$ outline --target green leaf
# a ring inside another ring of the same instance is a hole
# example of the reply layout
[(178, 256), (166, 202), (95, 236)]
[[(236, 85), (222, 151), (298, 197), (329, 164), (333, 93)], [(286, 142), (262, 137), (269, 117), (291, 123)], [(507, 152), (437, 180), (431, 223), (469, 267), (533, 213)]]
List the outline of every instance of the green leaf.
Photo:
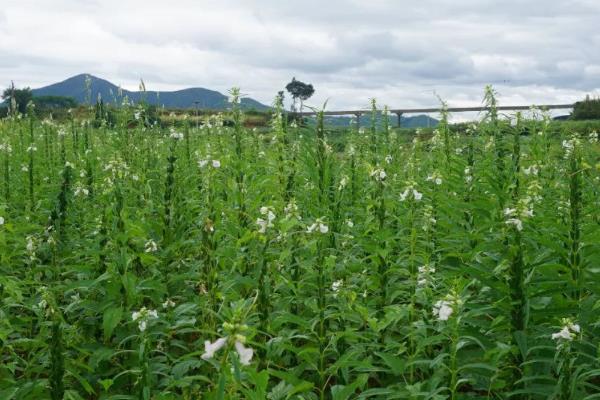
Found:
[(121, 320), (123, 312), (123, 309), (120, 307), (111, 307), (104, 311), (103, 320), (103, 324), (104, 340), (107, 341), (110, 339), (114, 330)]
[(368, 379), (368, 375), (364, 374), (358, 377), (352, 384), (348, 385), (336, 385), (331, 388), (332, 400), (346, 400), (350, 398), (356, 391), (360, 387), (364, 386)]
[(390, 369), (393, 375), (397, 376), (401, 375), (404, 371), (406, 366), (406, 360), (402, 358), (389, 354), (377, 352), (376, 355), (379, 356)]

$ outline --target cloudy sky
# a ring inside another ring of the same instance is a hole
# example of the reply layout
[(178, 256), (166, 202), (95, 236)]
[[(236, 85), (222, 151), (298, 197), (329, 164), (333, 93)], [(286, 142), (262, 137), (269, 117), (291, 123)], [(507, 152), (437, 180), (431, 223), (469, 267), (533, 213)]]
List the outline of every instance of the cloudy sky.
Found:
[(41, 87), (84, 72), (107, 79), (128, 89), (136, 89), (141, 77), (149, 89), (164, 91), (196, 86), (222, 91), (237, 85), (249, 96), (268, 104), (293, 76), (316, 86), (315, 96), (307, 103), (317, 106), (329, 98), (328, 109), (365, 108), (372, 97), (395, 108), (437, 106), (437, 94), (452, 106), (480, 105), (485, 84), (493, 84), (501, 95), (500, 102), (504, 105), (570, 103), (590, 94), (600, 95), (600, 0), (362, 0), (315, 0), (293, 1), (269, 0), (160, 0), (2, 0), (0, 10), (0, 87), (6, 87), (13, 79), (17, 86)]

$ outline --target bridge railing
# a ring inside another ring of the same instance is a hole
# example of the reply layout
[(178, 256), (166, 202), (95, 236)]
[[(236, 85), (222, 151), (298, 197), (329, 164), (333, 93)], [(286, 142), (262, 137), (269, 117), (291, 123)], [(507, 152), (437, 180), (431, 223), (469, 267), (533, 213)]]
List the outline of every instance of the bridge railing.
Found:
[[(566, 109), (570, 109), (574, 107), (574, 104), (548, 104), (544, 105), (516, 106), (500, 106), (496, 107), (496, 110), (501, 111), (520, 111), (529, 110), (533, 108), (541, 110)], [(401, 119), (404, 114), (427, 113), (441, 112), (441, 108), (436, 108), (397, 109), (390, 109), (388, 113), (397, 115), (397, 126), (401, 127)], [(361, 115), (369, 114), (373, 111), (364, 109), (366, 110), (352, 110), (330, 111), (324, 111), (323, 114), (327, 116), (333, 116), (354, 115), (357, 119), (357, 123), (360, 127), (360, 119)], [(448, 113), (471, 112), (476, 112), (489, 111), (490, 107), (481, 106), (479, 107), (453, 107), (447, 108)], [(318, 113), (314, 111), (304, 111), (295, 113), (295, 115), (302, 117), (307, 116), (313, 116)]]

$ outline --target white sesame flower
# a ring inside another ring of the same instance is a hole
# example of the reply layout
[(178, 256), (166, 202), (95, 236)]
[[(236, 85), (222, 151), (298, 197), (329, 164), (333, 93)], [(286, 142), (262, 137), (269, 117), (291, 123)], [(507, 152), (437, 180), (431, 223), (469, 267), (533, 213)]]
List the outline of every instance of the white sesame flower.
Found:
[(415, 189), (413, 187), (409, 186), (400, 195), (400, 201), (404, 201), (410, 197), (412, 197), (415, 201), (419, 201), (421, 200), (423, 196), (421, 192), (419, 192)]
[(571, 341), (573, 339), (572, 334), (569, 329), (565, 325), (559, 332), (555, 333), (554, 332), (551, 336), (553, 340), (557, 340), (562, 339)]
[(167, 309), (170, 308), (174, 308), (176, 304), (171, 299), (167, 299), (166, 301), (162, 303), (163, 308)]
[(571, 331), (578, 333), (580, 333), (580, 326), (577, 324), (569, 323), (568, 326)]
[(387, 164), (391, 164), (393, 160), (392, 156), (388, 154), (385, 158), (385, 160)]
[(75, 189), (74, 194), (76, 196), (82, 196), (87, 197), (89, 194), (89, 190), (86, 188), (80, 185), (77, 185)]
[(374, 178), (376, 181), (381, 182), (385, 180), (387, 176), (386, 172), (381, 168), (376, 168), (378, 169), (374, 169), (370, 174), (370, 176)]
[(249, 365), (253, 356), (253, 349), (248, 347), (245, 347), (240, 341), (236, 341), (234, 345), (235, 348), (239, 356), (240, 362), (241, 364), (246, 366)]
[(266, 233), (266, 230), (268, 226), (268, 221), (265, 220), (261, 218), (257, 218), (256, 223), (259, 227), (258, 232), (262, 234)]
[(145, 243), (145, 253), (153, 253), (157, 251), (158, 249), (158, 247), (155, 241), (151, 239)]
[(354, 226), (354, 224), (352, 220), (348, 219), (346, 220), (346, 224), (349, 228), (353, 228)]
[(204, 343), (205, 351), (201, 356), (201, 358), (205, 360), (211, 359), (215, 356), (213, 355), (222, 348), (223, 348), (227, 341), (227, 337), (217, 339), (215, 342), (211, 343), (210, 341), (205, 341)]
[(532, 209), (526, 209), (522, 211), (520, 215), (525, 218), (529, 217), (533, 217), (534, 213)]
[(212, 160), (212, 167), (215, 168), (220, 168), (221, 166), (221, 164), (219, 160)]
[(44, 299), (42, 299), (39, 303), (38, 301), (37, 307), (42, 310), (45, 310), (48, 305), (47, 301)]
[(180, 132), (172, 131), (171, 130), (170, 138), (171, 138), (177, 141), (178, 140), (182, 140), (184, 138), (184, 134)]
[(0, 226), (3, 225), (4, 225), (5, 221), (4, 217), (0, 216)]
[(533, 165), (523, 169), (524, 174), (526, 175), (530, 175), (537, 176), (539, 171), (538, 167), (535, 165)]
[(441, 185), (442, 183), (442, 179), (440, 175), (436, 172), (435, 172), (431, 174), (426, 178), (426, 181), (434, 182), (437, 185)]
[(147, 326), (147, 321), (145, 320), (141, 320), (138, 324), (138, 330), (139, 328), (140, 332), (144, 332), (146, 330)]
[(520, 219), (516, 218), (508, 218), (505, 223), (508, 225), (514, 225), (518, 231), (522, 231), (523, 227), (522, 221)]
[(34, 243), (33, 236), (27, 236), (26, 240), (27, 242), (26, 246), (26, 250), (30, 253), (33, 253), (35, 248), (34, 247)]
[(340, 279), (333, 282), (331, 288), (333, 292), (338, 292), (341, 287), (343, 283), (343, 280)]
[(142, 332), (146, 331), (147, 326), (147, 322), (152, 319), (158, 319), (158, 314), (156, 310), (149, 310), (145, 307), (143, 307), (138, 311), (132, 312), (132, 322), (138, 322), (138, 329)]
[(339, 183), (338, 190), (340, 191), (344, 189), (347, 185), (348, 181), (348, 178), (345, 174), (341, 179)]
[(317, 231), (323, 234), (327, 233), (329, 231), (329, 227), (321, 220), (323, 219), (317, 218), (315, 222), (307, 227), (307, 233), (312, 233)]
[(509, 208), (505, 208), (503, 211), (504, 215), (507, 216), (511, 216), (515, 214), (516, 210), (517, 209)]
[(427, 286), (430, 283), (431, 279), (431, 275), (435, 273), (435, 268), (430, 266), (426, 264), (427, 265), (420, 266), (418, 269), (417, 285), (421, 287)]
[(568, 157), (575, 149), (579, 147), (580, 143), (580, 140), (576, 137), (572, 137), (571, 139), (567, 140), (563, 140), (562, 145), (565, 150), (565, 156)]
[(413, 196), (415, 200), (416, 201), (420, 201), (422, 198), (422, 193), (418, 192), (417, 190), (413, 189), (412, 194), (413, 192)]
[(209, 161), (205, 159), (201, 159), (203, 160), (199, 160), (198, 163), (199, 168), (203, 168), (207, 165)]
[(284, 207), (284, 212), (287, 218), (295, 216), (299, 219), (300, 219), (299, 215), (298, 214), (298, 207), (294, 199), (291, 199), (289, 203)]
[(256, 223), (259, 227), (258, 232), (263, 234), (266, 233), (267, 228), (271, 228), (274, 227), (273, 221), (277, 218), (271, 207), (263, 206), (259, 210), (262, 215), (266, 216), (266, 219), (261, 218), (257, 218)]
[(407, 198), (410, 192), (409, 189), (405, 189), (405, 191), (400, 194), (400, 201), (405, 201)]
[(559, 341), (563, 340), (572, 341), (577, 335), (581, 330), (579, 325), (572, 322), (572, 320), (568, 318), (562, 319), (563, 325), (560, 331), (552, 334), (551, 337), (554, 340), (559, 340)]
[(452, 303), (448, 301), (444, 300), (438, 300), (434, 305), (433, 309), (433, 313), (436, 318), (441, 321), (447, 321), (453, 312)]

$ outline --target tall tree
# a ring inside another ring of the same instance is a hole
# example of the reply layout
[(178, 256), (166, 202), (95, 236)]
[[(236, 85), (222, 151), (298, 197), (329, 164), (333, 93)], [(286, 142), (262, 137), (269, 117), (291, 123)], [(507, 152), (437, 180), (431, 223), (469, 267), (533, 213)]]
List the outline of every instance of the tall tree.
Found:
[(302, 111), (303, 106), (303, 102), (309, 98), (314, 94), (315, 90), (312, 84), (308, 84), (298, 80), (294, 77), (291, 82), (286, 85), (286, 90), (291, 94), (293, 101), (292, 107), (292, 111), (295, 112), (296, 108), (297, 101), (300, 100), (300, 111)]
[(14, 87), (14, 83), (11, 83), (11, 87), (5, 89), (2, 95), (2, 99), (8, 103), (14, 113), (14, 107), (20, 114), (25, 114), (27, 110), (27, 106), (28, 102), (32, 100), (33, 97), (31, 89), (28, 87), (21, 89), (17, 89)]

